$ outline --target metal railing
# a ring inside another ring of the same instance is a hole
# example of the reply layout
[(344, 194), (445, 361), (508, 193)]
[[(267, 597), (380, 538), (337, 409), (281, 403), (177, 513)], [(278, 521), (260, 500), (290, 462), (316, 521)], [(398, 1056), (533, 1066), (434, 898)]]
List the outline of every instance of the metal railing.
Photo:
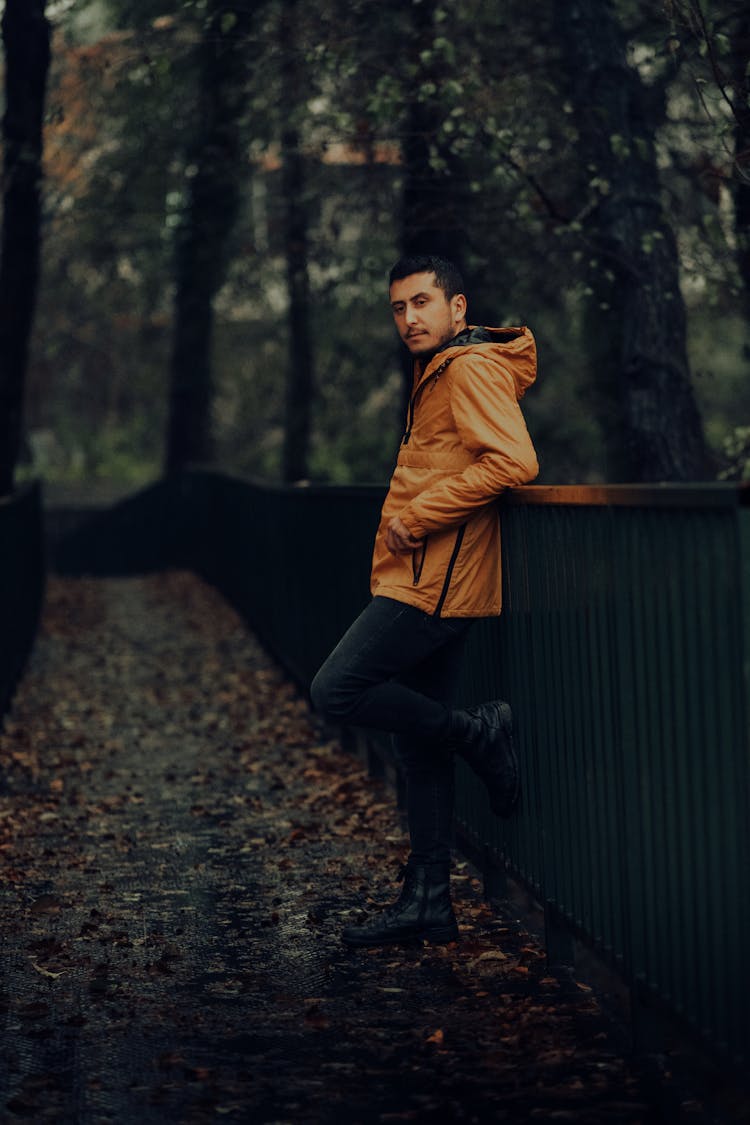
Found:
[(491, 819), (471, 777), (461, 787), (459, 816), (466, 832), (505, 859), (555, 920), (563, 919), (615, 966), (631, 986), (634, 1008), (658, 998), (717, 1050), (742, 1065), (750, 1056), (747, 996), (743, 983), (744, 945), (750, 920), (746, 888), (750, 871), (748, 719), (747, 705), (750, 574), (750, 511), (746, 492), (735, 487), (568, 489), (525, 488), (509, 496), (503, 506), (504, 612), (499, 621), (483, 623), (467, 673), (466, 696), (474, 698), (500, 691), (513, 701), (524, 763), (524, 804), (520, 816), (505, 826)]
[(25, 488), (10, 497), (0, 499), (0, 722), (8, 706), (18, 679), (24, 667), (32, 646), (37, 627), (44, 587), (44, 575), (45, 569), (42, 542), (40, 489), (36, 484)]
[[(615, 967), (630, 986), (635, 1008), (654, 999), (720, 1054), (746, 1066), (750, 1057), (743, 943), (750, 927), (747, 887), (750, 871), (748, 701), (750, 646), (750, 510), (747, 490), (729, 485), (520, 489), (507, 494), (501, 505), (504, 610), (500, 618), (478, 624), (469, 645), (463, 687), (464, 704), (503, 695), (513, 704), (522, 758), (523, 795), (521, 812), (507, 824), (491, 816), (483, 788), (460, 762), (457, 819), (460, 835), (491, 862), (508, 867), (544, 907), (550, 925), (567, 927)], [(370, 554), (383, 488), (266, 487), (198, 471), (150, 490), (147, 536), (167, 527), (169, 540), (153, 552), (163, 565), (188, 563), (224, 592), (298, 681), (307, 684), (324, 657), (367, 600)], [(137, 509), (131, 507), (126, 540), (118, 546), (116, 511), (108, 514), (106, 549), (79, 535), (72, 558), (98, 557), (97, 572), (112, 572), (120, 548), (126, 561), (145, 557), (137, 546)]]

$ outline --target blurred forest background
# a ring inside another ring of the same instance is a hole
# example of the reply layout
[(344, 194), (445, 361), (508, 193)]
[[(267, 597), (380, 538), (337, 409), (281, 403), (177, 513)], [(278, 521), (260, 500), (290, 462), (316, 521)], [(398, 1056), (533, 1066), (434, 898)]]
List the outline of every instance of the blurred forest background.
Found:
[[(750, 477), (750, 16), (745, 0), (497, 0), (255, 0), (5, 0), (3, 22), (6, 80), (3, 276), (0, 295), (0, 412), (13, 415), (18, 448), (5, 430), (5, 458), (15, 461), (15, 481), (39, 475), (50, 481), (140, 485), (190, 462), (272, 480), (385, 482), (401, 434), (406, 378), (387, 303), (386, 271), (404, 249), (435, 249), (457, 259), (466, 274), (472, 323), (528, 324), (537, 335), (541, 376), (523, 405), (542, 465), (540, 481), (552, 483)], [(14, 56), (48, 33), (50, 46), (39, 168), (40, 267), (28, 353), (11, 362), (11, 338), (24, 318), (10, 306), (26, 285), (13, 258), (24, 253), (10, 195), (22, 169), (34, 166), (34, 144), (14, 133), (13, 99), (30, 95), (12, 86)]]

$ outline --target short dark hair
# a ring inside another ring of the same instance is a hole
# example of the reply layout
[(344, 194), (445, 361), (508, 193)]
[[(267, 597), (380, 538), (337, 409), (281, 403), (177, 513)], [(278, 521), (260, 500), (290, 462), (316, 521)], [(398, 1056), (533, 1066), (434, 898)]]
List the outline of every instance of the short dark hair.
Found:
[(390, 271), (389, 278), (389, 289), (394, 281), (403, 279), (417, 273), (434, 273), (437, 287), (443, 291), (447, 301), (459, 293), (465, 294), (464, 282), (461, 274), (456, 265), (449, 260), (437, 255), (407, 255), (398, 260)]

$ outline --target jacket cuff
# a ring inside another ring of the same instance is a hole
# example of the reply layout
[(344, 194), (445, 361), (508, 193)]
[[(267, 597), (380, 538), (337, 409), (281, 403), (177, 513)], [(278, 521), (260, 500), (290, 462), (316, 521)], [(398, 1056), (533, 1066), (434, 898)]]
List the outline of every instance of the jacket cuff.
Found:
[(398, 513), (399, 517), (411, 535), (415, 538), (420, 539), (424, 538), (425, 532), (418, 519), (410, 509), (408, 505), (402, 512)]

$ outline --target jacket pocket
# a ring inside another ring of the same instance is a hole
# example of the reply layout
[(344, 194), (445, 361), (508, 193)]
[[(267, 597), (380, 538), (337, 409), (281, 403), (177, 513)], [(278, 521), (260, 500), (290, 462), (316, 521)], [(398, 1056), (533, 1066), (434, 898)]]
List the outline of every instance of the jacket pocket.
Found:
[(441, 592), (434, 614), (439, 618), (450, 587), (453, 573), (464, 538), (466, 532), (467, 524), (463, 524), (458, 529), (455, 539), (452, 552), (447, 567)]
[(425, 537), (420, 547), (413, 550), (412, 555), (413, 586), (418, 585), (423, 571), (428, 541), (429, 537)]

